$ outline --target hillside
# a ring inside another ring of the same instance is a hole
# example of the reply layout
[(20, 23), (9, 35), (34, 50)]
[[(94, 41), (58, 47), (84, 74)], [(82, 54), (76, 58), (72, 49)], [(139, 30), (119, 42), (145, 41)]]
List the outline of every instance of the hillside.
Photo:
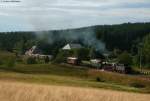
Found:
[[(56, 51), (61, 47), (67, 43), (71, 42), (71, 43), (75, 42), (76, 43), (80, 43), (86, 46), (89, 46), (94, 47), (98, 49), (102, 49), (105, 45), (107, 50), (112, 50), (116, 48), (118, 49), (131, 51), (131, 49), (136, 48), (138, 47), (134, 47), (141, 41), (143, 37), (150, 33), (150, 23), (124, 23), (126, 24), (114, 25), (100, 25), (82, 28), (75, 29), (59, 30), (48, 31), (30, 32), (6, 32), (0, 33), (0, 49), (2, 49), (12, 51), (17, 45), (18, 47), (18, 43), (22, 44), (24, 46), (22, 46), (24, 50), (19, 50), (22, 51), (23, 51), (28, 48), (35, 44), (40, 44), (38, 45), (42, 47), (40, 48), (46, 49), (45, 47), (49, 46), (52, 47), (47, 49), (48, 50), (55, 49)], [(48, 52), (51, 53), (53, 53), (53, 51)], [(48, 53), (46, 50), (45, 53)]]

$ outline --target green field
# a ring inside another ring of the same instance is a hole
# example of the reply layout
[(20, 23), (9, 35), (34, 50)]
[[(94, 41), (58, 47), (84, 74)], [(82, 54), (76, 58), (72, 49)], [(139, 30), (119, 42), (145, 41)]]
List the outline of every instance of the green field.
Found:
[(7, 68), (4, 66), (0, 66), (0, 80), (13, 81), (28, 82), (32, 83), (36, 83), (52, 85), (57, 85), (76, 86), (84, 87), (101, 88), (110, 89), (128, 91), (145, 93), (150, 93), (150, 81), (148, 80), (149, 78), (148, 76), (146, 77), (132, 76), (114, 73), (98, 71), (93, 70), (82, 67), (79, 67), (67, 65), (45, 64), (25, 65), (21, 64), (17, 64), (16, 66), (11, 68)]

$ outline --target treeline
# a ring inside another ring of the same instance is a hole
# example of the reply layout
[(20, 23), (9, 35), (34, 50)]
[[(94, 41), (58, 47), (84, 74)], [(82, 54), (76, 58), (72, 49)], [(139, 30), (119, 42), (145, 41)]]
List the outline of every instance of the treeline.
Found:
[[(13, 50), (18, 43), (20, 43), (20, 42), (25, 44), (26, 43), (30, 40), (35, 40), (36, 39), (36, 35), (32, 32), (4, 32), (2, 33), (1, 31), (0, 36), (0, 49), (3, 50), (9, 51), (13, 51)], [(21, 46), (24, 47), (26, 46)]]
[(97, 38), (102, 40), (106, 43), (106, 47), (110, 50), (113, 50), (114, 48), (118, 48), (118, 49), (131, 51), (132, 48), (136, 48), (134, 46), (138, 44), (143, 38), (146, 35), (150, 33), (150, 23), (125, 23), (127, 24), (115, 25), (111, 25), (97, 26), (95, 27), (96, 31)]

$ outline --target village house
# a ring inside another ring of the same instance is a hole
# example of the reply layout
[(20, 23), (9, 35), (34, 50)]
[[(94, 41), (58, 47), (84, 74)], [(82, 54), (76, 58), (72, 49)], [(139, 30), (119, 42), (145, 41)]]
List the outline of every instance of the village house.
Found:
[[(72, 44), (68, 44), (63, 47), (62, 50), (66, 51), (74, 49), (79, 49), (84, 48), (79, 44), (74, 44), (70, 43)], [(67, 63), (75, 65), (79, 65), (81, 61), (80, 61), (78, 57), (75, 57), (71, 56), (73, 57), (70, 56), (68, 57), (67, 58)]]
[(69, 44), (65, 45), (62, 49), (63, 50), (68, 50), (75, 49), (79, 49), (83, 47), (79, 44)]
[(41, 52), (43, 51), (41, 50), (36, 46), (31, 46), (33, 47), (25, 52), (25, 56), (32, 57), (39, 59), (44, 59), (48, 57), (50, 59), (52, 59), (52, 55), (45, 55)]

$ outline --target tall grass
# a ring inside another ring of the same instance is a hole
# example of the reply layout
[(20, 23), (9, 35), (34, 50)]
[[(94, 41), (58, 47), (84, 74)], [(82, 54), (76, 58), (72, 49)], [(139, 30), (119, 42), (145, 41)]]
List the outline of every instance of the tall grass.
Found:
[(136, 76), (126, 75), (109, 72), (102, 71), (90, 70), (89, 70), (88, 73), (91, 77), (95, 77), (95, 78), (100, 80), (104, 82), (119, 84), (133, 87), (138, 88), (142, 88), (142, 90), (147, 92), (150, 93), (150, 78), (148, 77)]
[(98, 90), (90, 88), (86, 89), (88, 88), (71, 87), (59, 86), (50, 86), (33, 84), (29, 84), (13, 82), (14, 83), (0, 81), (0, 100), (3, 101), (149, 101), (150, 97), (150, 95), (146, 94), (142, 94), (134, 93), (123, 92), (107, 90)]
[(18, 64), (10, 70), (9, 71), (5, 70), (0, 71), (0, 79), (4, 80), (5, 79), (16, 81), (30, 82), (37, 83), (54, 84), (58, 85), (77, 86), (87, 87), (102, 88), (120, 90), (130, 91), (146, 93), (150, 93), (150, 84), (149, 77), (146, 78), (144, 77), (131, 76), (127, 75), (119, 74), (108, 72), (97, 71), (80, 67), (81, 68), (68, 65), (47, 64), (40, 64), (28, 65), (22, 64)]

